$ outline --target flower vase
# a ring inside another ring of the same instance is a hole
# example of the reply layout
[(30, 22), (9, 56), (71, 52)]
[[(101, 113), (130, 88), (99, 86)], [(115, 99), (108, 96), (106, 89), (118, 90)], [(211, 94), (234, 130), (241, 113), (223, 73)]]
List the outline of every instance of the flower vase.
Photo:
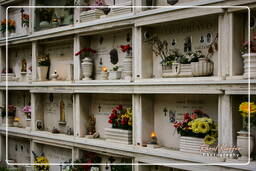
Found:
[[(256, 53), (250, 53), (250, 63), (249, 62), (249, 54), (246, 54), (242, 55), (244, 64), (244, 72), (243, 76), (245, 79), (252, 78), (250, 79), (256, 78)], [(249, 68), (250, 70), (250, 78), (249, 75)], [(250, 66), (248, 65), (250, 64)]]
[(168, 78), (168, 75), (172, 74), (172, 66), (168, 65), (163, 65), (162, 68), (162, 77), (164, 78)]
[(199, 58), (199, 61), (197, 62), (191, 62), (191, 68), (193, 77), (194, 76), (208, 76), (212, 75), (213, 71), (213, 63), (207, 58)]
[(30, 130), (31, 126), (31, 119), (26, 119), (26, 129), (29, 130)]
[(201, 150), (201, 146), (204, 145), (204, 140), (203, 138), (199, 138), (186, 136), (181, 136), (180, 139), (180, 151), (185, 152), (200, 154), (202, 153)]
[(83, 77), (84, 77), (83, 80), (89, 80), (93, 79), (91, 78), (93, 71), (93, 60), (91, 58), (87, 57), (86, 57), (81, 61), (83, 61), (81, 65), (82, 65), (82, 69)]
[(123, 65), (123, 75), (125, 80), (131, 80), (132, 76), (132, 55), (131, 51), (132, 50), (128, 51), (124, 60)]
[(47, 75), (49, 67), (47, 66), (39, 66), (37, 67), (38, 75), (38, 80), (41, 81), (46, 81), (47, 79)]
[(132, 131), (130, 130), (126, 130), (115, 128), (105, 128), (105, 135), (106, 141), (118, 143), (127, 144), (132, 144)]
[[(251, 135), (249, 139), (249, 135), (247, 131), (240, 131), (238, 132), (237, 141), (237, 146), (241, 155), (242, 156), (238, 159), (244, 161), (248, 161), (249, 159), (248, 160), (249, 153), (251, 153), (253, 149), (254, 141), (253, 137)], [(250, 145), (250, 150), (249, 147), (249, 143)]]

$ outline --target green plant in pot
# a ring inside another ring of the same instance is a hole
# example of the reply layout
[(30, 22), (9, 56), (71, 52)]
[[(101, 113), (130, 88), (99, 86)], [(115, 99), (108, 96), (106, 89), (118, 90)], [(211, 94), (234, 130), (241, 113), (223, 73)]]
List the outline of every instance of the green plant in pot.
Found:
[(7, 123), (6, 122), (6, 118), (7, 119), (8, 125), (11, 126), (12, 126), (14, 119), (14, 118), (16, 114), (16, 107), (13, 105), (8, 105), (7, 110), (6, 107), (7, 106), (1, 107), (2, 112), (1, 110), (1, 115), (3, 120), (3, 124)]

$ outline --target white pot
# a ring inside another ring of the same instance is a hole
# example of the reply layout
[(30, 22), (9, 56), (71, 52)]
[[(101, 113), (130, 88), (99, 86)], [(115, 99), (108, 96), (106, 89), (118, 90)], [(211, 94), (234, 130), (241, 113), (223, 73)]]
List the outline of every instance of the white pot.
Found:
[(109, 79), (112, 80), (117, 80), (121, 78), (121, 71), (110, 71), (109, 74)]
[(250, 69), (250, 78), (255, 78), (256, 78), (256, 53), (250, 53), (250, 68), (249, 65), (249, 54), (246, 54), (242, 55), (242, 56), (244, 60), (244, 72), (243, 76), (246, 80), (247, 79), (249, 78), (248, 72), (249, 74), (249, 67)]
[(132, 144), (132, 131), (130, 130), (126, 130), (114, 128), (105, 128), (105, 133), (106, 141), (114, 142), (117, 143), (128, 144)]
[(14, 117), (3, 117), (2, 119), (2, 123), (4, 127), (8, 126), (6, 124), (6, 118), (8, 119), (7, 122), (9, 127), (13, 126), (14, 118)]
[(212, 153), (212, 151), (201, 151), (201, 148), (204, 146), (208, 146), (204, 143), (204, 139), (203, 138), (199, 138), (186, 136), (181, 136), (180, 139), (180, 151), (185, 152), (200, 154), (205, 153)]
[(205, 58), (199, 58), (199, 62), (192, 62), (191, 65), (192, 75), (195, 76), (208, 76), (212, 75), (213, 71), (213, 64), (209, 59)]
[(168, 69), (164, 69), (163, 67), (163, 71), (162, 76), (164, 78), (179, 77), (188, 77), (192, 76), (191, 65), (192, 64), (187, 64), (173, 63), (171, 67), (172, 69), (173, 70)]
[[(240, 161), (241, 160), (248, 161), (248, 157), (249, 153), (251, 153), (253, 149), (254, 140), (252, 136), (250, 136), (250, 141), (249, 139), (248, 132), (244, 131), (240, 131), (239, 133), (238, 131), (237, 142), (237, 146), (241, 155)], [(247, 143), (250, 143), (250, 150), (249, 148), (249, 144)]]
[(128, 55), (124, 58), (123, 67), (123, 75), (125, 80), (131, 80), (132, 74), (132, 57), (131, 52), (129, 53), (126, 54)]
[(46, 66), (39, 66), (37, 67), (38, 75), (38, 80), (41, 81), (46, 81), (47, 79), (48, 68), (50, 67)]
[(83, 78), (84, 76), (83, 80), (89, 80), (93, 79), (91, 78), (93, 71), (93, 60), (90, 58), (86, 57), (81, 61), (83, 61), (81, 65), (82, 65), (82, 68)]

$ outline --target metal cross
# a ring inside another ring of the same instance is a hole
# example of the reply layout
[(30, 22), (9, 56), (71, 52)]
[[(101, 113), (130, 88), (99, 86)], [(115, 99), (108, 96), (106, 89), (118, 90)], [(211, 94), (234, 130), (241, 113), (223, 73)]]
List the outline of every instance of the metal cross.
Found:
[(103, 108), (99, 105), (98, 107), (99, 111), (100, 112), (101, 112), (101, 108)]
[(165, 115), (165, 117), (168, 111), (166, 107), (165, 107), (163, 111)]

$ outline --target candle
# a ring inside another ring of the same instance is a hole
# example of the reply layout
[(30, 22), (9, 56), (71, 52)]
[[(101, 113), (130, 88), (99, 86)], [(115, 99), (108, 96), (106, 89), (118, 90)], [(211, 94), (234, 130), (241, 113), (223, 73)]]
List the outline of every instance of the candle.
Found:
[(150, 143), (151, 144), (157, 144), (157, 137), (156, 132), (153, 131), (150, 135), (151, 139), (152, 139)]
[(103, 66), (102, 69), (103, 72), (107, 72), (107, 67)]

